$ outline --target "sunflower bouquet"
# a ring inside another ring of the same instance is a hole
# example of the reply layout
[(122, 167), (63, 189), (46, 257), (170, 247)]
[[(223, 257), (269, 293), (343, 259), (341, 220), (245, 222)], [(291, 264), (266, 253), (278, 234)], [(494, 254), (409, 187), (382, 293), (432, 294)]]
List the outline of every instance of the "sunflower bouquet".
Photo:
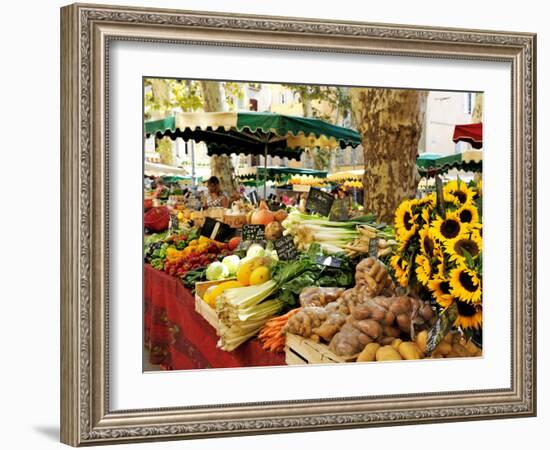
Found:
[(456, 309), (457, 315), (453, 325), (467, 332), (480, 329), (482, 321), (482, 237), (481, 204), (482, 189), (481, 182), (468, 184), (459, 179), (448, 182), (443, 188), (442, 198), (438, 199), (434, 192), (423, 198), (403, 201), (395, 212), (396, 237), (399, 247), (397, 253), (389, 260), (396, 280), (402, 288), (432, 302), (441, 313), (452, 306)]

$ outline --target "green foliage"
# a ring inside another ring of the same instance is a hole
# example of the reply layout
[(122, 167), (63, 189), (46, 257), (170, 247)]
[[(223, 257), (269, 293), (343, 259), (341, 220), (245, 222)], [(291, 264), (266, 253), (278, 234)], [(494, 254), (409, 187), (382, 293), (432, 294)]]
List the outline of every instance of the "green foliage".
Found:
[(244, 91), (243, 87), (244, 87), (243, 83), (229, 82), (225, 82), (223, 85), (226, 95), (226, 100), (230, 110), (237, 110), (236, 100), (242, 100), (244, 97)]

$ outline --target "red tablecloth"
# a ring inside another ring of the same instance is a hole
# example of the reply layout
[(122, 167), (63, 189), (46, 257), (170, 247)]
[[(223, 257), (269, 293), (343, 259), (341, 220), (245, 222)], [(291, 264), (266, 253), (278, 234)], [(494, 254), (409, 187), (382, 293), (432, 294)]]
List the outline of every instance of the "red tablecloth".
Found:
[(284, 354), (268, 352), (263, 350), (258, 340), (254, 339), (248, 341), (232, 352), (226, 352), (215, 347), (218, 340), (215, 329), (195, 311), (193, 295), (178, 279), (145, 264), (144, 275), (144, 334), (145, 344), (150, 350), (150, 362), (169, 370), (262, 366), (285, 365)]

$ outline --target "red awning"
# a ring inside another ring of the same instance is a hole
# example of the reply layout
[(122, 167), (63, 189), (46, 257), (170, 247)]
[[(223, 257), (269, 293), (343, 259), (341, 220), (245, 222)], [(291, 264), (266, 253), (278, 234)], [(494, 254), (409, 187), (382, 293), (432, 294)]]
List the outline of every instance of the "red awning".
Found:
[(477, 149), (481, 148), (483, 144), (482, 133), (482, 123), (474, 123), (470, 124), (456, 125), (455, 128), (452, 140), (456, 143), (462, 141), (470, 143), (472, 147)]

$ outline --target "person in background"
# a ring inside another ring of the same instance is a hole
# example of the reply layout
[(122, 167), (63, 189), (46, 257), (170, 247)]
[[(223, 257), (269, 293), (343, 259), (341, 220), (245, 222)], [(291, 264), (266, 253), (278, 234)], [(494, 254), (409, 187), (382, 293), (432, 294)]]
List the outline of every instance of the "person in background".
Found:
[(346, 193), (345, 189), (341, 186), (338, 187), (334, 189), (333, 188), (332, 194), (334, 195), (335, 199), (342, 199), (346, 198)]
[(206, 181), (208, 190), (205, 197), (203, 206), (206, 208), (220, 207), (227, 208), (229, 203), (227, 196), (221, 191), (220, 182), (216, 176), (212, 176)]
[(156, 186), (152, 195), (153, 198), (159, 198), (165, 188), (164, 184), (161, 177), (158, 177), (155, 184)]

